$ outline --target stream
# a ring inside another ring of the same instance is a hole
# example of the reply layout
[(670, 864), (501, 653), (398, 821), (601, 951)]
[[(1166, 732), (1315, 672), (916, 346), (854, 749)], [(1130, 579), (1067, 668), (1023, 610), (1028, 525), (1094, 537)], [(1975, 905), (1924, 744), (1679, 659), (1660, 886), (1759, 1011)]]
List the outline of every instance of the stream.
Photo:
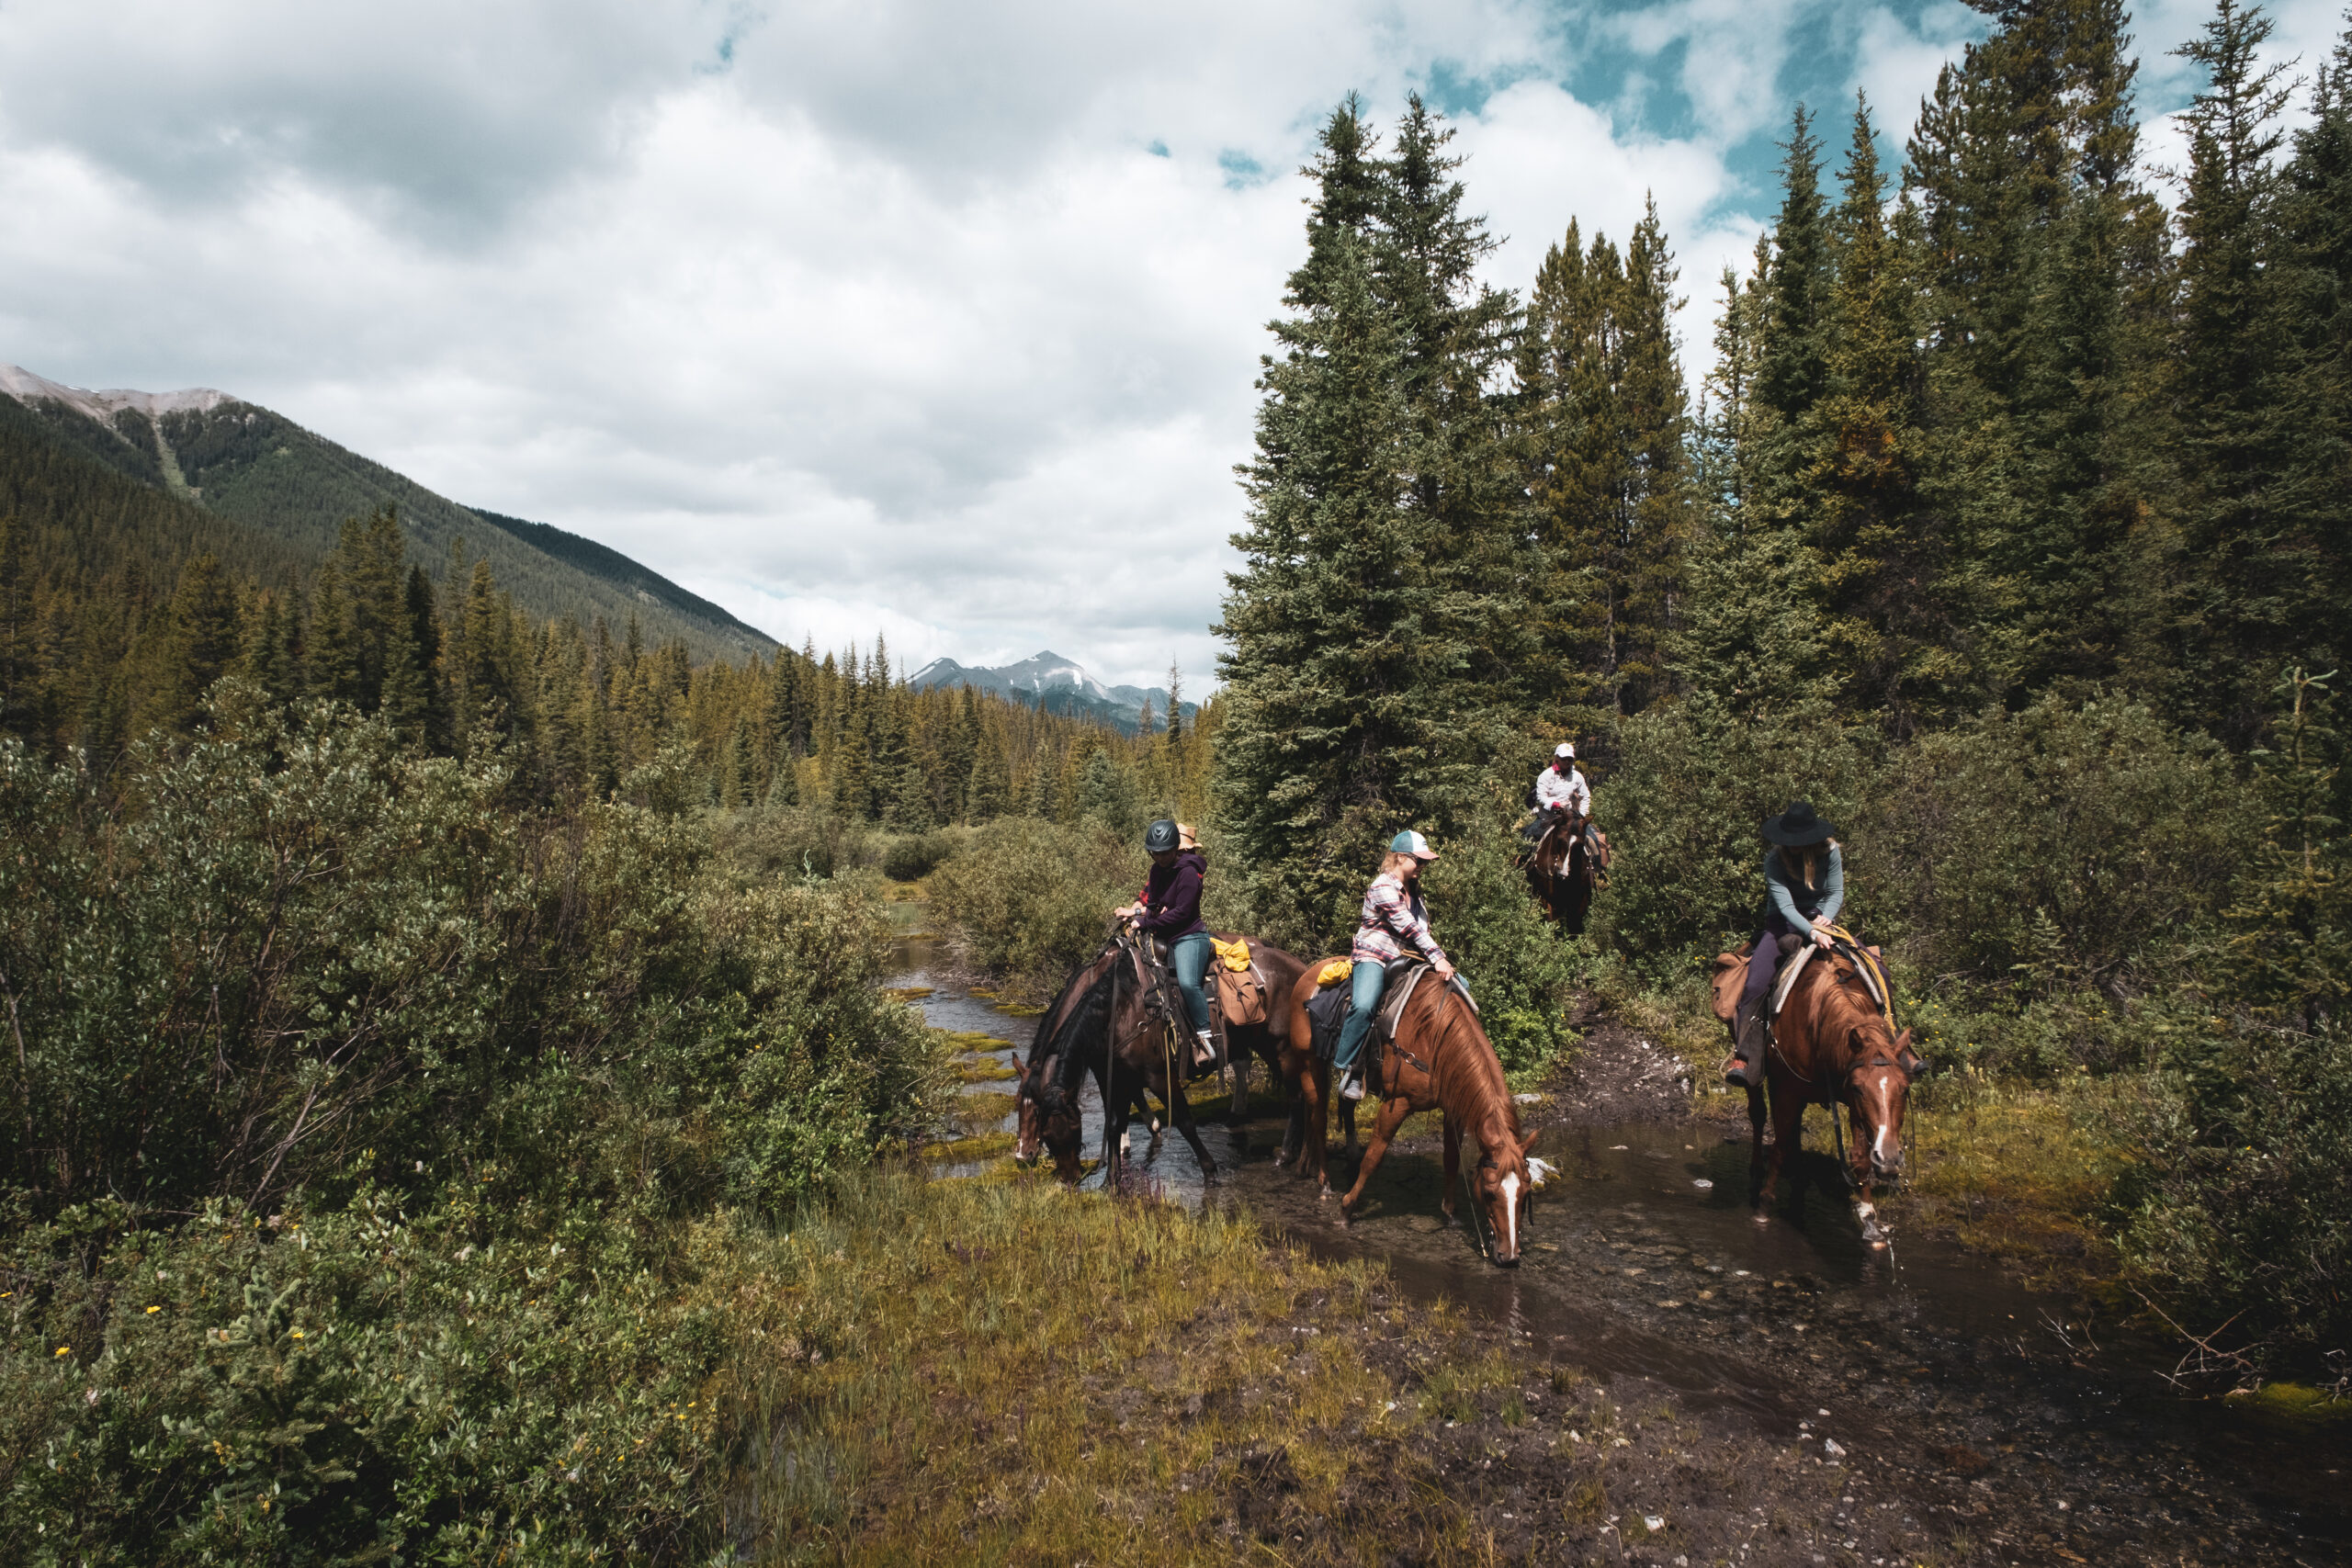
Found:
[[(1859, 1451), (1892, 1478), (1904, 1503), (1984, 1545), (1988, 1562), (2100, 1561), (2095, 1545), (2138, 1562), (2352, 1562), (2352, 1423), (2304, 1424), (2244, 1402), (2186, 1394), (2166, 1382), (2178, 1348), (2139, 1338), (2094, 1340), (2065, 1301), (2029, 1292), (1997, 1265), (1945, 1239), (1902, 1235), (1898, 1202), (1892, 1247), (1869, 1248), (1843, 1201), (1817, 1125), (1804, 1156), (1815, 1168), (1805, 1213), (1758, 1225), (1747, 1205), (1747, 1133), (1701, 1121), (1547, 1127), (1537, 1151), (1560, 1168), (1530, 1215), (1523, 1266), (1506, 1271), (1485, 1263), (1466, 1230), (1442, 1223), (1435, 1119), (1415, 1118), (1392, 1149), (1351, 1227), (1310, 1186), (1271, 1164), (1283, 1132), (1282, 1091), (1258, 1070), (1249, 1121), (1232, 1125), (1215, 1079), (1196, 1085), (1201, 1136), (1221, 1169), (1207, 1182), (1181, 1137), (1132, 1130), (1129, 1166), (1174, 1202), (1239, 1206), (1317, 1257), (1381, 1258), (1408, 1296), (1453, 1300), (1536, 1355), (1583, 1368), (1622, 1401), (1665, 1396), (1713, 1427), (1805, 1452)], [(915, 928), (922, 906), (898, 905), (899, 981), (934, 1026), (960, 1034), (974, 1074), (1006, 1072), (1035, 1023), (937, 978), (938, 942)], [(1010, 1160), (1009, 1100), (975, 1098), (962, 1131), (970, 1138), (935, 1174), (969, 1177)], [(1084, 1149), (1101, 1149), (1100, 1110), (1088, 1091)], [(967, 1094), (1009, 1096), (1010, 1077), (979, 1077)], [(1331, 1178), (1343, 1188), (1355, 1159), (1334, 1149)]]

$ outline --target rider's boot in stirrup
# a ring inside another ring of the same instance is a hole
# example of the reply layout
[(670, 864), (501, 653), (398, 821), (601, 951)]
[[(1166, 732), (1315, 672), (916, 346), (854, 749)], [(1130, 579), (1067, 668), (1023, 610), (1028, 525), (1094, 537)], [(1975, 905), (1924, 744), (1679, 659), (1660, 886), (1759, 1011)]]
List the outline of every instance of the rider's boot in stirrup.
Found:
[(1207, 1030), (1195, 1031), (1195, 1041), (1192, 1059), (1192, 1075), (1197, 1077), (1214, 1070), (1217, 1064), (1217, 1056), (1211, 1032)]
[(1764, 1079), (1764, 1036), (1763, 1001), (1760, 998), (1751, 1001), (1743, 999), (1735, 1016), (1735, 1050), (1725, 1065), (1724, 1078), (1732, 1086), (1744, 1089), (1763, 1087)]

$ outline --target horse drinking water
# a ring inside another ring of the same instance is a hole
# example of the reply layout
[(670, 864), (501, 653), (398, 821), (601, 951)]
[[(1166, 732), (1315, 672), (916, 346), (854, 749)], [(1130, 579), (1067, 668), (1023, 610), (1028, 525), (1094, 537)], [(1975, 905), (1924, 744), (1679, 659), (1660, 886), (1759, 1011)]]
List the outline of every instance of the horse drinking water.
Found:
[[(1526, 1156), (1536, 1134), (1522, 1132), (1502, 1068), (1464, 987), (1440, 983), (1425, 970), (1399, 1010), (1393, 1038), (1381, 1046), (1367, 1076), (1367, 1093), (1382, 1105), (1351, 1187), (1340, 1203), (1342, 1224), (1348, 1222), (1405, 1117), (1434, 1107), (1442, 1110), (1443, 1213), (1453, 1222), (1464, 1134), (1476, 1138), (1480, 1155), (1470, 1183), (1494, 1262), (1510, 1267), (1519, 1262), (1531, 1198), (1543, 1175), (1542, 1164)], [(1304, 1134), (1296, 1173), (1314, 1175), (1328, 1199), (1327, 1138), (1330, 1066), (1315, 1055), (1306, 1006), (1317, 992), (1317, 964), (1294, 985), (1288, 1009), (1292, 1020), (1281, 1065), (1294, 1087), (1294, 1130)], [(1392, 977), (1388, 997), (1396, 998), (1408, 982)]]

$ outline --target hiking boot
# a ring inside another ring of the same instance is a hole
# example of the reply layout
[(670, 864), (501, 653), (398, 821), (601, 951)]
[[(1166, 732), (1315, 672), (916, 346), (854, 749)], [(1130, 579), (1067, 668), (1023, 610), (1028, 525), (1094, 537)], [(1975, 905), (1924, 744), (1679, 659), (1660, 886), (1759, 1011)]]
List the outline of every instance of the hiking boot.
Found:
[(1725, 1065), (1724, 1077), (1730, 1085), (1743, 1089), (1761, 1088), (1764, 1084), (1764, 1034), (1762, 1000), (1743, 1001), (1735, 1015), (1735, 1050)]
[(1360, 1065), (1348, 1070), (1340, 1085), (1339, 1093), (1341, 1098), (1352, 1100), (1359, 1100), (1363, 1098), (1365, 1092), (1363, 1069)]

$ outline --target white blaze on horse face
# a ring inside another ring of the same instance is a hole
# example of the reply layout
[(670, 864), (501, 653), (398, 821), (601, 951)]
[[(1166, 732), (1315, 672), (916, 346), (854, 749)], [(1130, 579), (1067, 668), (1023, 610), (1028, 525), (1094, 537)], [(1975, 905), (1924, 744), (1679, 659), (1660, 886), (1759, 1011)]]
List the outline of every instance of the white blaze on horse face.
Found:
[(1507, 1256), (1516, 1257), (1517, 1249), (1516, 1229), (1517, 1209), (1521, 1179), (1516, 1171), (1505, 1175), (1499, 1185), (1503, 1199)]

